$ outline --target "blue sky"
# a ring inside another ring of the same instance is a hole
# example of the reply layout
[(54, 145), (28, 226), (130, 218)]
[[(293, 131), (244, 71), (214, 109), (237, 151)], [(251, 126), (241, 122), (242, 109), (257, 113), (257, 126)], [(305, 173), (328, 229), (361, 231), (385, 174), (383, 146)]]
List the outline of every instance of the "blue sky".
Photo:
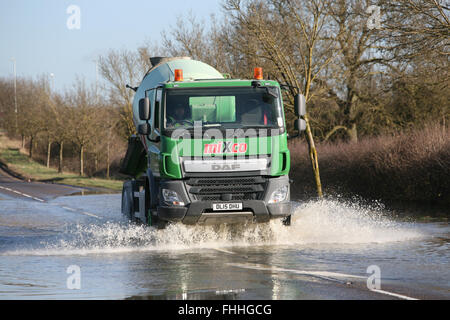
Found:
[[(133, 50), (147, 41), (158, 42), (161, 38), (161, 32), (174, 26), (178, 16), (188, 14), (190, 10), (199, 19), (209, 20), (210, 14), (221, 15), (221, 0), (172, 0), (168, 1), (144, 0), (68, 0), (0, 0), (0, 77), (13, 76), (12, 56), (17, 60), (17, 75), (35, 77), (41, 74), (54, 73), (55, 88), (59, 90), (70, 87), (77, 75), (85, 77), (88, 82), (95, 82), (95, 66), (94, 59), (100, 54), (104, 54), (110, 49), (128, 48)], [(66, 23), (71, 14), (66, 12), (70, 4), (80, 7), (80, 29), (68, 30)]]

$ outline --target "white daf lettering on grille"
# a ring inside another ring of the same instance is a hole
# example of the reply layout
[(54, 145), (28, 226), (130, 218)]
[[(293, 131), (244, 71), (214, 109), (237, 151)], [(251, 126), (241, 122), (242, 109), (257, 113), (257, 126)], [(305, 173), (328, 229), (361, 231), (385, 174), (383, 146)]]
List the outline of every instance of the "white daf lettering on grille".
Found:
[(241, 171), (259, 171), (267, 169), (267, 159), (243, 159), (239, 160), (184, 160), (184, 168), (185, 172), (212, 172), (210, 171), (218, 172)]

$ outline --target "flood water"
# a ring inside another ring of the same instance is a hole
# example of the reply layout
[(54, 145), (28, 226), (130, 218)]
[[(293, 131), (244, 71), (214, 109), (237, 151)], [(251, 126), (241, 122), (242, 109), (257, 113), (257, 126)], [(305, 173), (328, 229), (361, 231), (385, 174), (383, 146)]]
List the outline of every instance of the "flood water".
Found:
[[(393, 218), (378, 205), (369, 206), (340, 200), (315, 200), (297, 204), (291, 227), (284, 227), (279, 220), (265, 224), (241, 226), (187, 226), (179, 224), (171, 225), (166, 230), (157, 230), (146, 226), (131, 224), (123, 218), (120, 212), (120, 194), (59, 197), (42, 203), (30, 200), (4, 198), (0, 200), (0, 299), (268, 299), (389, 299), (406, 298), (429, 299), (450, 299), (450, 228), (447, 222), (400, 221)], [(382, 292), (368, 290), (367, 283), (369, 265), (379, 268)], [(72, 274), (74, 266), (79, 268), (79, 289), (69, 288), (68, 279)]]

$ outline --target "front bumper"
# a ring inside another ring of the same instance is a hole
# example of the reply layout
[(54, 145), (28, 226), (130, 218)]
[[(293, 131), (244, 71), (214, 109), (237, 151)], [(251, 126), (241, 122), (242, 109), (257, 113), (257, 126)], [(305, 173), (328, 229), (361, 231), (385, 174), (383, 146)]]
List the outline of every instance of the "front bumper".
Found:
[[(220, 200), (208, 201), (193, 201), (183, 180), (169, 180), (161, 181), (160, 190), (165, 189), (169, 189), (175, 191), (182, 198), (181, 200), (187, 205), (183, 206), (171, 206), (164, 202), (160, 193), (160, 204), (157, 209), (158, 217), (163, 220), (177, 222), (181, 222), (185, 224), (206, 224), (229, 223), (239, 223), (249, 221), (258, 223), (262, 222), (266, 222), (272, 219), (285, 217), (291, 215), (291, 204), (289, 200), (289, 192), (285, 201), (274, 204), (267, 203), (271, 194), (278, 188), (284, 185), (289, 185), (289, 180), (288, 176), (280, 176), (282, 177), (269, 178), (264, 195), (258, 200), (238, 200), (224, 201)], [(227, 202), (231, 203), (238, 202), (242, 203), (243, 209), (238, 211), (212, 211), (213, 203), (225, 203)]]

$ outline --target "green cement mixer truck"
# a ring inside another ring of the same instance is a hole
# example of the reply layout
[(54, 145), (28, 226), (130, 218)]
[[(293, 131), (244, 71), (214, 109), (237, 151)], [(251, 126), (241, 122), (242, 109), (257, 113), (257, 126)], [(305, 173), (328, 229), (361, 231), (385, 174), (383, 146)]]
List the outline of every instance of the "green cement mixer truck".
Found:
[[(186, 57), (171, 58), (151, 57), (153, 67), (149, 70), (138, 87), (134, 88), (133, 119), (138, 133), (129, 139), (127, 152), (122, 162), (121, 172), (134, 178), (124, 182), (122, 194), (122, 213), (131, 220), (162, 228), (172, 221), (186, 224), (257, 223), (279, 218), (289, 226), (291, 213), (289, 172), (290, 168), (290, 154), (288, 149), (286, 125), (280, 85), (275, 81), (263, 79), (261, 68), (255, 68), (253, 78), (248, 80), (232, 79), (206, 64)], [(297, 118), (294, 125), (299, 132), (305, 129), (305, 121), (301, 118), (305, 113), (305, 102), (303, 96), (299, 95), (294, 98)]]

